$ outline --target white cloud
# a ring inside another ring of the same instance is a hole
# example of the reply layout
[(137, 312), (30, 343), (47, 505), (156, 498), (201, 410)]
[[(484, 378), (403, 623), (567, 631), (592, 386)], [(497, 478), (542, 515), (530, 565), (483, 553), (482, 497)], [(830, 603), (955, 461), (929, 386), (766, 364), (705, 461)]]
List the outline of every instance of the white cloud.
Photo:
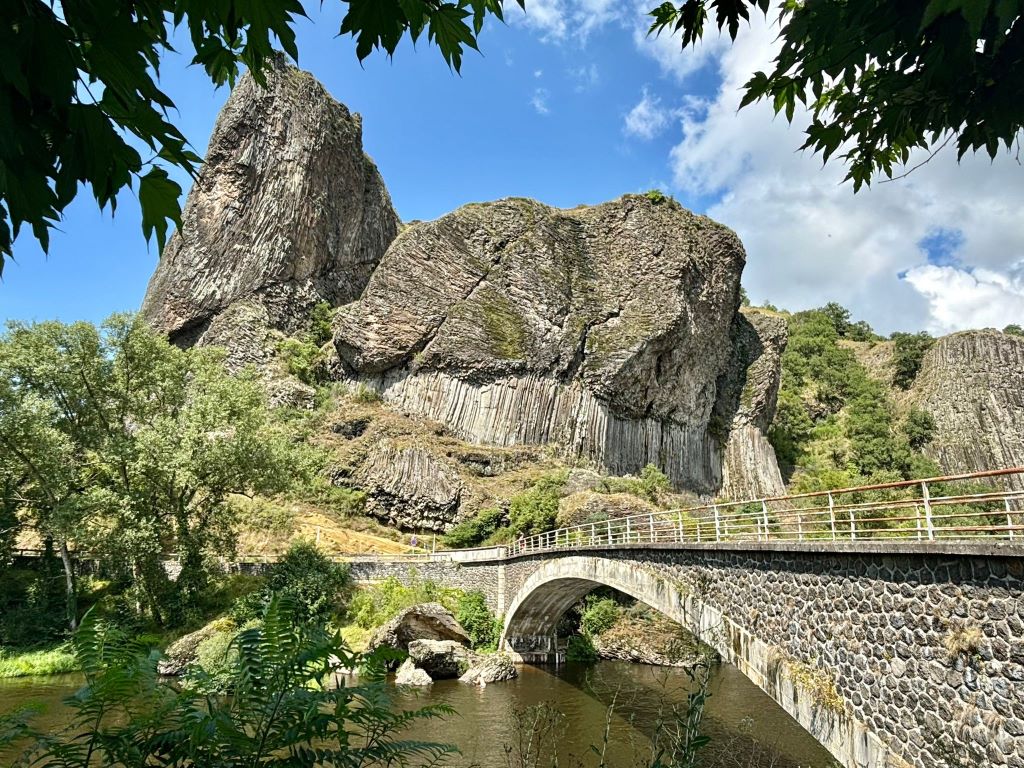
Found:
[[(674, 187), (692, 197), (714, 199), (706, 213), (737, 230), (749, 253), (744, 282), (754, 301), (767, 300), (794, 310), (838, 300), (882, 331), (928, 327), (943, 330), (999, 324), (979, 309), (987, 297), (1000, 295), (990, 314), (1009, 313), (1014, 302), (1019, 302), (1009, 270), (1024, 258), (1024, 218), (1019, 215), (1021, 169), (1011, 158), (1001, 157), (991, 164), (987, 157), (968, 156), (958, 165), (954, 151), (946, 151), (902, 181), (876, 185), (855, 195), (851, 185), (841, 183), (846, 169), (835, 159), (823, 168), (819, 157), (800, 151), (806, 117), (798, 113), (792, 127), (763, 102), (738, 111), (742, 85), (754, 70), (767, 68), (774, 54), (777, 31), (760, 19), (716, 58), (722, 81), (719, 90), (705, 101), (691, 100), (682, 107), (682, 137), (669, 156)], [(957, 254), (960, 263), (974, 269), (973, 279), (965, 270), (924, 268), (925, 255), (917, 245), (927, 234), (941, 228), (958, 230), (964, 238)], [(974, 300), (953, 301), (953, 297), (969, 285)]]
[(541, 69), (536, 69), (533, 74), (534, 78), (541, 78), (543, 75), (543, 70)]
[(587, 91), (597, 86), (600, 81), (600, 73), (596, 63), (589, 63), (591, 64), (572, 68), (568, 70), (569, 77), (576, 82), (574, 89), (577, 93)]
[(552, 43), (572, 38), (584, 44), (591, 33), (612, 22), (621, 18), (622, 13), (620, 0), (529, 0), (524, 11), (516, 3), (511, 3), (506, 6), (506, 19), (513, 24), (519, 24), (539, 34), (540, 38)]
[(657, 36), (648, 34), (652, 20), (648, 14), (652, 5), (650, 0), (634, 0), (631, 21), (633, 41), (638, 51), (657, 62), (663, 74), (681, 82), (710, 64), (714, 63), (729, 46), (729, 38), (716, 30), (713, 25), (709, 25), (703, 40), (683, 50), (680, 36), (665, 33)]
[(671, 112), (662, 106), (660, 98), (650, 93), (648, 88), (644, 85), (640, 101), (626, 114), (624, 122), (624, 130), (626, 134), (645, 140), (650, 140), (662, 133), (669, 123), (671, 118)]
[(1018, 262), (1005, 273), (986, 269), (969, 271), (952, 266), (925, 265), (908, 270), (904, 280), (928, 300), (930, 316), (927, 330), (940, 335), (966, 327), (982, 328), (991, 327), (1001, 328), (1012, 323), (1020, 324), (1024, 319), (1024, 262)]
[(550, 114), (550, 109), (548, 105), (549, 91), (544, 88), (537, 88), (534, 92), (530, 103), (538, 114), (545, 115)]

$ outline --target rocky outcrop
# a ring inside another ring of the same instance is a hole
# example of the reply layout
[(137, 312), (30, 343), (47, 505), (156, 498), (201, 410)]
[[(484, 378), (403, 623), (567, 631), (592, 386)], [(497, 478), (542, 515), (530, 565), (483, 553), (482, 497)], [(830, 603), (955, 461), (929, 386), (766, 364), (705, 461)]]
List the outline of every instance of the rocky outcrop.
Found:
[(781, 358), (788, 339), (786, 318), (773, 312), (757, 309), (744, 309), (735, 316), (730, 335), (733, 353), (728, 365), (718, 382), (719, 395), (712, 421), (712, 430), (725, 435), (721, 496), (732, 499), (744, 499), (784, 494), (784, 484), (774, 451), (767, 438), (767, 432), (775, 414), (781, 376)]
[(744, 252), (734, 233), (709, 219), (687, 212), (672, 201), (629, 196), (599, 206), (560, 211), (530, 200), (513, 199), (467, 206), (439, 220), (408, 226), (390, 247), (359, 301), (341, 308), (335, 320), (335, 347), (349, 375), (374, 383), (394, 406), (443, 422), (467, 440), (498, 445), (556, 443), (567, 453), (593, 460), (614, 474), (634, 472), (651, 462), (660, 466), (678, 486), (712, 491), (722, 483), (718, 448), (706, 432), (716, 398), (716, 382), (730, 355), (729, 331), (734, 319)]
[(470, 639), (451, 612), (438, 603), (423, 603), (405, 609), (375, 632), (368, 644), (369, 652), (381, 647), (386, 647), (408, 652), (410, 643), (417, 640), (450, 640), (462, 645), (469, 645)]
[(415, 666), (414, 662), (410, 659), (406, 659), (397, 670), (395, 678), (395, 684), (401, 686), (427, 686), (432, 684), (433, 680), (427, 672)]
[[(260, 87), (249, 75), (241, 79), (219, 116), (200, 175), (188, 197), (181, 229), (166, 246), (141, 310), (150, 323), (181, 345), (224, 344), (231, 368), (254, 365), (264, 373), (275, 402), (310, 406), (313, 392), (284, 373), (276, 354), (283, 335), (299, 335), (311, 326), (310, 312), (321, 301), (336, 309), (333, 342), (316, 366), (318, 373), (374, 387), (395, 410), (444, 423), (458, 438), (494, 447), (556, 445), (561, 456), (584, 459), (605, 473), (628, 474), (654, 463), (680, 488), (710, 494), (755, 468), (750, 457), (771, 448), (737, 421), (737, 441), (729, 442), (730, 420), (715, 428), (724, 396), (720, 383), (733, 369), (743, 248), (734, 232), (659, 195), (629, 195), (601, 205), (562, 210), (520, 198), (468, 205), (434, 222), (415, 222), (401, 228), (377, 169), (362, 151), (361, 120), (331, 98), (319, 82), (280, 61)], [(397, 526), (444, 530), (459, 518), (464, 496), (444, 462), (415, 446), (391, 446), (371, 455), (359, 479), (366, 484), (372, 513)], [(481, 463), (480, 472), (501, 471)]]
[(381, 440), (375, 444), (360, 467), (356, 479), (367, 495), (366, 511), (390, 525), (404, 529), (446, 531), (456, 522), (463, 488), (456, 470), (446, 462), (423, 447), (415, 445), (399, 447), (389, 440)]
[(409, 660), (418, 668), (427, 673), (432, 680), (457, 678), (470, 667), (473, 655), (469, 648), (459, 642), (451, 640), (424, 640), (412, 640), (408, 645)]
[(231, 627), (231, 623), (223, 619), (216, 619), (198, 630), (182, 636), (169, 645), (164, 652), (163, 656), (157, 663), (157, 673), (166, 676), (179, 676), (185, 674), (189, 667), (195, 663), (198, 657), (199, 646), (205, 641), (225, 631)]
[(659, 508), (632, 494), (622, 493), (600, 493), (592, 491), (580, 491), (560, 499), (556, 521), (559, 527), (566, 527), (617, 519), (629, 516), (655, 512)]
[[(283, 58), (266, 76), (266, 88), (247, 74), (240, 79), (219, 116), (207, 150), (205, 164), (187, 199), (181, 229), (167, 243), (141, 309), (148, 321), (181, 345), (215, 342), (217, 320), (237, 302), (248, 304), (262, 318), (250, 317), (240, 326), (259, 336), (258, 328), (275, 328), (290, 334), (306, 329), (311, 308), (321, 300), (335, 306), (358, 297), (388, 245), (397, 234), (399, 222), (377, 169), (363, 151), (360, 118), (332, 98), (311, 75), (284, 64)], [(267, 349), (260, 338), (230, 340), (229, 349), (259, 356)]]
[(691, 666), (705, 655), (712, 652), (707, 648), (701, 648), (695, 639), (678, 624), (651, 609), (645, 609), (638, 605), (623, 614), (609, 629), (592, 638), (594, 649), (599, 658), (651, 665), (682, 667)]
[[(990, 330), (957, 333), (938, 339), (925, 355), (911, 392), (911, 402), (931, 414), (935, 422), (933, 437), (924, 451), (936, 460), (946, 473), (961, 473), (1024, 465), (1024, 338)], [(1017, 490), (1024, 490), (1024, 480), (1016, 478), (1009, 481)]]
[(478, 657), (459, 679), (462, 682), (482, 686), (496, 682), (501, 682), (513, 679), (518, 676), (518, 671), (511, 657), (505, 653), (496, 653)]

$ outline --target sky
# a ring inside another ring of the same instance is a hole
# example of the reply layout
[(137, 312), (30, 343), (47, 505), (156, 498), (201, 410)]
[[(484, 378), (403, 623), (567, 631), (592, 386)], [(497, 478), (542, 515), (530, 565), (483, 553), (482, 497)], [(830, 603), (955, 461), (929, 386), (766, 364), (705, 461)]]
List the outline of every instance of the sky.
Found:
[[(299, 65), (319, 78), (335, 97), (363, 116), (364, 146), (379, 166), (402, 220), (433, 219), (465, 203), (525, 195), (559, 207), (596, 203), (656, 187), (737, 231), (749, 257), (742, 281), (752, 300), (798, 311), (836, 300), (883, 333), (918, 329), (940, 334), (966, 328), (1024, 324), (1024, 170), (1014, 156), (968, 156), (958, 164), (953, 150), (943, 152), (905, 178), (857, 192), (842, 182), (844, 166), (801, 152), (803, 116), (798, 113), (792, 127), (763, 103), (738, 110), (742, 83), (772, 60), (778, 28), (756, 17), (734, 43), (712, 31), (696, 49), (681, 50), (677, 38), (647, 38), (645, 14), (656, 0), (528, 0), (525, 15), (509, 0), (508, 24), (488, 23), (480, 39), (481, 54), (467, 51), (460, 76), (450, 71), (434, 47), (403, 43), (392, 60), (376, 52), (360, 66), (351, 38), (337, 36), (343, 3), (309, 3), (309, 19), (298, 21)], [(0, 319), (99, 321), (113, 312), (137, 310), (158, 259), (155, 244), (143, 240), (136, 200), (125, 191), (115, 214), (100, 212), (87, 192), (70, 206), (45, 256), (27, 231), (15, 242), (15, 263), (6, 265), (0, 286)], [(228, 89), (214, 89), (200, 68), (188, 65), (190, 44), (179, 35), (176, 54), (167, 54), (161, 69), (161, 83), (178, 107), (174, 118), (198, 152), (202, 153)]]

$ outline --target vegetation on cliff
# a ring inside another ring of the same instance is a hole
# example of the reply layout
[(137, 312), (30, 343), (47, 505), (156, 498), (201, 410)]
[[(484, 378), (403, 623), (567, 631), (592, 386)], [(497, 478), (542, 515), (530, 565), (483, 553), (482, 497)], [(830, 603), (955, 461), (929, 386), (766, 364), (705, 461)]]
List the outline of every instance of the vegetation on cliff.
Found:
[[(898, 409), (887, 381), (872, 376), (858, 358), (850, 342), (873, 343), (881, 340), (864, 323), (850, 323), (848, 312), (835, 304), (820, 309), (794, 313), (789, 318), (789, 342), (782, 359), (782, 375), (777, 414), (768, 434), (793, 491), (817, 490), (939, 474), (938, 466), (918, 450), (930, 439), (934, 425), (928, 414), (917, 409)], [(893, 334), (899, 353), (894, 356), (893, 382), (901, 387), (913, 378), (926, 346), (927, 335)]]

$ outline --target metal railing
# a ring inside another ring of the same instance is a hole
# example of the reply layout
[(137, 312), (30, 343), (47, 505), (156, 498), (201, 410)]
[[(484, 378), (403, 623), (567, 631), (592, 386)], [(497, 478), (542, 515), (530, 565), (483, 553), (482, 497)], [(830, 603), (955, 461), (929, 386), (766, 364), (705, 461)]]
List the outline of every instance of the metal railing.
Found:
[(685, 543), (893, 540), (926, 542), (939, 541), (1014, 541), (1024, 546), (1024, 467), (732, 502), (721, 502), (589, 522), (521, 538), (509, 546), (509, 555), (582, 547)]

